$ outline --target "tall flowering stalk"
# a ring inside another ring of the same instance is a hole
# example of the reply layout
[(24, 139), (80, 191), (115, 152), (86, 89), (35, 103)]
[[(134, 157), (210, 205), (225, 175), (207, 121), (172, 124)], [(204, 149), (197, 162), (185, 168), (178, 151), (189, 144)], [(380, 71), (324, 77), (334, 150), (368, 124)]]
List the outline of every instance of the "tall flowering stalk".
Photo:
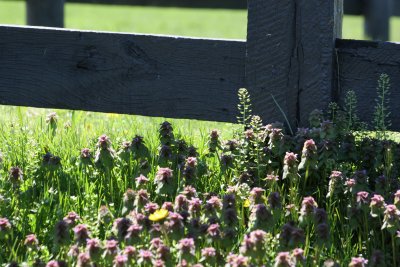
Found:
[(316, 202), (313, 197), (309, 196), (311, 197), (305, 197), (302, 202), (301, 210), (300, 211), (300, 215), (299, 219), (300, 225), (306, 227), (306, 238), (305, 251), (306, 255), (308, 254), (308, 250), (310, 245), (310, 240), (311, 230), (313, 225), (312, 224), (314, 220), (315, 212), (318, 206)]
[(159, 135), (160, 143), (163, 145), (169, 145), (173, 144), (174, 140), (174, 136), (172, 124), (167, 121), (166, 121), (162, 123), (161, 122), (159, 129)]
[(186, 184), (194, 184), (196, 181), (197, 173), (197, 159), (194, 157), (188, 157), (185, 162), (184, 168), (183, 171), (183, 176), (185, 179)]
[(386, 229), (390, 234), (391, 235), (392, 249), (393, 266), (396, 266), (396, 260), (397, 262), (396, 255), (396, 250), (397, 250), (396, 246), (396, 242), (395, 240), (398, 229), (400, 229), (400, 211), (395, 205), (391, 204), (387, 205), (384, 214), (382, 229)]
[(317, 169), (318, 154), (317, 153), (317, 147), (314, 141), (315, 140), (310, 139), (306, 141), (305, 141), (302, 152), (301, 161), (298, 168), (305, 171), (304, 181), (303, 188), (307, 187), (307, 182), (309, 175), (310, 170), (314, 170)]
[(264, 253), (266, 244), (266, 237), (267, 233), (261, 230), (254, 230), (256, 231), (252, 231), (249, 235), (245, 236), (241, 246), (240, 249), (241, 254), (248, 257), (251, 261), (259, 266), (263, 263), (265, 255)]
[[(112, 171), (115, 166), (115, 162), (116, 154), (111, 145), (111, 141), (107, 135), (103, 134), (98, 139), (97, 145), (97, 149), (94, 162), (96, 167), (100, 170), (103, 175), (104, 175), (105, 179), (101, 179), (103, 183), (107, 184), (108, 188), (107, 193), (111, 196), (112, 200), (114, 197), (114, 193), (116, 185), (114, 179), (112, 179)], [(101, 186), (106, 186), (102, 184)]]
[(173, 172), (171, 169), (167, 168), (159, 168), (156, 175), (155, 180), (154, 180), (157, 187), (155, 192), (162, 195), (167, 194), (172, 194), (176, 193), (177, 183), (173, 176)]
[(53, 137), (56, 135), (57, 125), (58, 117), (56, 112), (52, 112), (48, 114), (46, 118), (46, 123), (48, 126), (48, 130), (51, 134), (52, 138)]
[(286, 152), (286, 154), (284, 158), (284, 162), (283, 173), (282, 179), (285, 180), (285, 179), (289, 180), (290, 188), (290, 200), (292, 201), (296, 201), (297, 203), (297, 196), (299, 187), (299, 182), (298, 165), (297, 154), (290, 152)]
[(98, 139), (96, 155), (95, 156), (95, 163), (97, 167), (108, 173), (112, 170), (114, 166), (115, 152), (112, 148), (111, 145), (111, 141), (107, 135), (101, 135)]
[(219, 131), (214, 129), (210, 132), (209, 139), (207, 144), (209, 152), (212, 153), (216, 152), (218, 150), (216, 149), (221, 149), (221, 142), (219, 138)]

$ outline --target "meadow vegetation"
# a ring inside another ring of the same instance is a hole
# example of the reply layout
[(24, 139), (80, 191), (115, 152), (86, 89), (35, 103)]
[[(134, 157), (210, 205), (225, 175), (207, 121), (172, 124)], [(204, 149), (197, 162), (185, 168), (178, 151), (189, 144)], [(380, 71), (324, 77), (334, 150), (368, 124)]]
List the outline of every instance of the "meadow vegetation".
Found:
[[(192, 127), (184, 127), (192, 121), (159, 121), (157, 128), (144, 122), (149, 119), (140, 117), (74, 112), (49, 113), (46, 117), (32, 109), (16, 108), (7, 117), (2, 116), (1, 128), (0, 231), (1, 244), (0, 261), (9, 266), (93, 266), (319, 266), (395, 266), (399, 263), (400, 229), (400, 185), (399, 144), (386, 139), (382, 128), (376, 128), (377, 137), (372, 137), (361, 128), (367, 126), (358, 121), (356, 114), (356, 102), (350, 91), (343, 111), (332, 102), (327, 113), (317, 110), (310, 114), (309, 127), (299, 129), (291, 136), (282, 123), (265, 124), (257, 115), (252, 115), (250, 96), (244, 88), (239, 93), (238, 124), (220, 124), (222, 130), (212, 129), (213, 124), (203, 123), (203, 127), (189, 134)], [(378, 88), (377, 101), (390, 89), (388, 77), (382, 74)], [(376, 120), (380, 126), (389, 124), (388, 117), (377, 111), (388, 112), (389, 108), (383, 103), (384, 110), (377, 104)]]

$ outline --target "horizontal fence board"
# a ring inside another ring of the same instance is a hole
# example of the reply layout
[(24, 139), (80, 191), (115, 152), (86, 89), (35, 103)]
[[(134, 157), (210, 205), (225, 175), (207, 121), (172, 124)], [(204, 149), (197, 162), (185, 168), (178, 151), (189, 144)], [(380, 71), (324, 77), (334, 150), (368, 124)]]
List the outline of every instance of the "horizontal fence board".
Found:
[(397, 111), (400, 110), (400, 43), (346, 40), (337, 40), (336, 45), (337, 51), (339, 78), (339, 89), (337, 93), (337, 99), (339, 103), (343, 104), (346, 92), (349, 90), (354, 90), (357, 96), (358, 104), (358, 114), (361, 119), (372, 124), (375, 101), (377, 94), (377, 82), (381, 73), (385, 73), (389, 75), (391, 79), (390, 111), (391, 111), (392, 130), (400, 130), (400, 113)]
[(244, 85), (245, 42), (239, 41), (211, 40), (161, 36), (108, 33), (29, 27), (0, 26), (0, 104), (51, 108), (57, 108), (156, 116), (223, 121), (236, 121), (237, 90)]

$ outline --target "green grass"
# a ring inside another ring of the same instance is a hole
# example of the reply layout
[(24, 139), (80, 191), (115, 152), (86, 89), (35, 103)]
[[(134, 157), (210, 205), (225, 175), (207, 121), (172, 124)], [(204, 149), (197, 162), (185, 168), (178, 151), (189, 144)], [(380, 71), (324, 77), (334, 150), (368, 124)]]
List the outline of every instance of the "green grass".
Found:
[[(226, 198), (224, 207), (210, 214), (204, 210), (190, 214), (190, 219), (199, 219), (202, 224), (215, 215), (221, 228), (222, 237), (231, 229), (235, 237), (211, 239), (207, 234), (200, 234), (192, 224), (183, 224), (183, 232), (174, 232), (165, 223), (159, 236), (172, 249), (173, 261), (169, 266), (177, 266), (179, 255), (174, 248), (179, 240), (189, 233), (197, 234), (196, 255), (190, 258), (193, 264), (200, 259), (200, 248), (211, 246), (218, 249), (225, 259), (230, 251), (238, 252), (245, 234), (258, 228), (269, 233), (256, 255), (250, 250), (240, 249), (240, 253), (247, 255), (255, 266), (273, 266), (278, 251), (291, 251), (295, 246), (306, 250), (307, 266), (321, 266), (325, 259), (334, 259), (342, 266), (347, 266), (352, 257), (358, 255), (369, 258), (374, 248), (383, 251), (386, 262), (396, 266), (396, 253), (400, 244), (390, 243), (390, 237), (396, 238), (387, 225), (382, 228), (383, 209), (372, 210), (381, 217), (371, 217), (369, 205), (359, 203), (356, 193), (364, 191), (381, 194), (387, 203), (393, 203), (393, 194), (398, 190), (397, 181), (400, 168), (398, 157), (400, 151), (397, 144), (366, 139), (354, 143), (342, 127), (342, 123), (301, 133), (292, 138), (276, 129), (267, 134), (253, 121), (254, 132), (250, 130), (235, 136), (237, 140), (233, 146), (226, 146), (224, 141), (232, 138), (238, 129), (228, 124), (205, 123), (186, 120), (173, 120), (174, 140), (159, 139), (158, 124), (163, 120), (143, 117), (85, 112), (59, 111), (57, 120), (47, 124), (44, 109), (10, 107), (3, 110), (0, 106), (0, 217), (10, 219), (11, 228), (0, 228), (0, 267), (13, 260), (31, 262), (38, 258), (47, 261), (51, 259), (68, 259), (71, 266), (76, 259), (68, 257), (66, 253), (73, 244), (80, 243), (78, 238), (72, 239), (71, 228), (63, 236), (54, 231), (56, 224), (70, 211), (76, 211), (90, 230), (90, 235), (104, 241), (110, 238), (119, 239), (121, 249), (132, 244), (138, 249), (147, 249), (153, 234), (145, 228), (136, 239), (127, 238), (119, 228), (112, 230), (112, 223), (105, 222), (99, 211), (101, 205), (106, 205), (114, 218), (137, 218), (135, 214), (125, 215), (124, 208), (148, 215), (152, 213), (139, 204), (122, 197), (128, 188), (133, 188), (138, 196), (141, 187), (148, 191), (146, 199), (161, 205), (166, 201), (172, 201), (185, 185), (192, 185), (197, 191), (199, 198), (205, 203), (207, 193), (214, 192), (223, 198), (228, 185), (235, 185), (236, 198)], [(178, 164), (188, 157), (188, 151), (178, 152), (178, 139), (197, 147), (198, 155), (191, 177)], [(133, 146), (122, 148), (121, 143), (125, 140), (130, 141), (137, 134), (143, 135), (149, 153), (141, 153)], [(24, 245), (25, 235), (35, 233), (41, 245), (39, 253)], [(276, 238), (283, 230), (285, 225), (297, 228), (300, 237), (295, 239)], [(170, 167), (174, 172), (169, 182), (157, 179), (156, 173), (159, 167)], [(96, 148), (97, 137), (105, 132), (113, 144)], [(259, 213), (248, 207), (247, 201), (252, 205), (268, 203), (268, 213)], [(159, 156), (159, 150), (169, 143), (173, 156), (167, 159)], [(149, 183), (138, 187), (133, 179), (141, 173), (149, 178)], [(86, 146), (95, 157), (82, 159), (79, 152)], [(60, 165), (43, 157), (47, 151), (60, 158)], [(345, 190), (345, 182), (354, 177), (358, 183), (353, 189)], [(99, 266), (110, 266), (113, 258), (105, 257), (97, 260)], [(215, 125), (220, 129), (220, 138), (211, 139), (209, 133)], [(341, 171), (334, 184), (328, 182), (332, 169)], [(268, 195), (279, 192), (275, 208)], [(14, 165), (22, 169), (23, 177), (13, 175)], [(324, 210), (315, 217), (313, 211), (316, 204)], [(354, 172), (366, 169), (369, 179), (362, 173), (353, 176)], [(262, 187), (266, 191), (254, 190), (250, 195), (250, 187)], [(331, 232), (317, 230), (319, 226), (327, 226)], [(149, 168), (141, 168), (142, 159), (149, 163)], [(348, 213), (348, 207), (357, 208), (357, 213)], [(311, 209), (305, 209), (310, 201), (309, 195), (313, 197)], [(293, 209), (281, 212), (289, 204), (294, 204)], [(382, 173), (389, 179), (387, 183), (382, 183)], [(225, 266), (219, 262), (205, 266)], [(224, 161), (222, 155), (228, 156), (233, 161)], [(57, 242), (57, 236), (67, 243)], [(134, 264), (129, 266), (151, 266)], [(318, 124), (327, 118), (320, 118)]]
[[(202, 37), (242, 39), (246, 39), (246, 27), (247, 15), (245, 10), (222, 10), (200, 9), (170, 8), (139, 7), (119, 6), (110, 6), (79, 4), (66, 4), (66, 28), (109, 31), (165, 34)], [(14, 24), (23, 25), (25, 22), (25, 13), (23, 1), (8, 1), (0, 0), (0, 24)], [(363, 18), (359, 16), (344, 16), (344, 24), (343, 37), (351, 39), (363, 39)], [(391, 22), (391, 41), (400, 41), (400, 17), (394, 17)]]

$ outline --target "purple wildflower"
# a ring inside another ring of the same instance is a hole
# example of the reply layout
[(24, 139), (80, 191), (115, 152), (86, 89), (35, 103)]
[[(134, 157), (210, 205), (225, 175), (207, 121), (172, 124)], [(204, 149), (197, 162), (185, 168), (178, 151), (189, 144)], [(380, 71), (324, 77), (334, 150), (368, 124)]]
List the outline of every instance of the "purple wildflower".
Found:
[(38, 247), (39, 242), (35, 234), (29, 234), (31, 235), (27, 235), (25, 239), (24, 243), (28, 248), (33, 249), (37, 249)]
[(65, 216), (63, 220), (70, 226), (72, 226), (76, 224), (80, 219), (80, 216), (76, 213), (72, 211), (71, 212), (67, 212), (69, 213)]
[(141, 174), (140, 176), (135, 178), (136, 186), (138, 188), (143, 188), (149, 181), (149, 179), (143, 175)]
[(249, 262), (249, 258), (241, 255), (232, 254), (232, 253), (227, 256), (227, 263), (226, 267), (247, 267)]
[(125, 255), (119, 255), (115, 256), (113, 263), (114, 263), (114, 267), (122, 267), (127, 266), (128, 262), (128, 257)]
[(90, 257), (88, 253), (80, 253), (78, 256), (77, 267), (91, 267), (91, 261)]
[(383, 213), (385, 204), (384, 199), (381, 195), (379, 195), (375, 194), (371, 199), (370, 204), (371, 211), (370, 213), (372, 217), (377, 217)]
[(23, 174), (22, 170), (18, 167), (11, 167), (9, 173), (9, 178), (11, 183), (15, 186), (19, 186), (23, 181)]
[(97, 261), (101, 257), (102, 249), (101, 243), (99, 239), (95, 238), (91, 239), (88, 239), (86, 245), (86, 249), (92, 261)]
[(368, 263), (368, 260), (365, 259), (361, 257), (353, 257), (349, 265), (349, 267), (366, 267)]
[(73, 230), (75, 237), (75, 241), (81, 244), (85, 244), (87, 239), (89, 238), (89, 232), (87, 226), (84, 224), (79, 224), (73, 228)]
[(288, 252), (279, 252), (276, 258), (275, 257), (275, 262), (274, 267), (294, 267), (294, 263), (291, 260), (290, 253)]

